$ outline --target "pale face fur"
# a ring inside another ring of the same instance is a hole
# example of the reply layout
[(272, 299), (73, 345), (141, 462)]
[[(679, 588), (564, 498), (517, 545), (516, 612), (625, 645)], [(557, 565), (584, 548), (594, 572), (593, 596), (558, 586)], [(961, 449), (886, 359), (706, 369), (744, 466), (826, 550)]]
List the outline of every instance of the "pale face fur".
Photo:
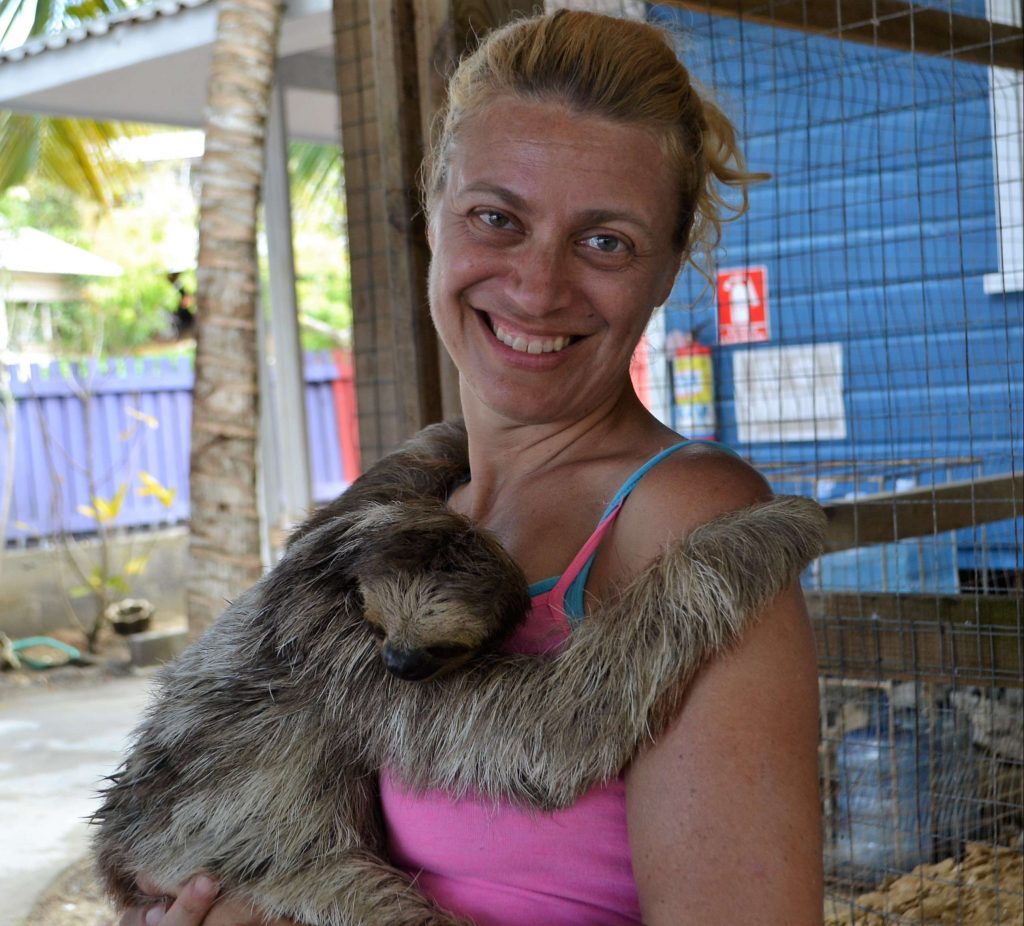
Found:
[(364, 616), (379, 641), (385, 666), (399, 677), (411, 680), (422, 680), (459, 667), (484, 648), (499, 630), (491, 613), (470, 607), (461, 589), (453, 590), (451, 586), (456, 576), (418, 575), (398, 575), (360, 584), (366, 610)]
[(380, 645), (381, 658), (387, 670), (401, 679), (421, 681), (458, 667), (480, 652), (494, 648), (523, 617), (529, 603), (511, 576), (517, 575), (511, 560), (495, 539), (463, 517), (435, 505), (421, 510), (410, 518), (406, 507), (399, 522), (395, 518), (396, 508), (381, 505), (371, 509), (361, 518), (361, 529), (377, 532), (354, 568), (363, 603), (363, 616)]

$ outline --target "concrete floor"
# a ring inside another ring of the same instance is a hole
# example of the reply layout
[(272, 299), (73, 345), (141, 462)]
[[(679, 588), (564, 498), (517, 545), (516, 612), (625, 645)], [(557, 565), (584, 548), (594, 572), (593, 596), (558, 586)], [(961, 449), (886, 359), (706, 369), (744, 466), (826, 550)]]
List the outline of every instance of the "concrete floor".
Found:
[(88, 829), (85, 819), (97, 805), (96, 792), (103, 776), (113, 771), (126, 747), (127, 738), (145, 706), (149, 677), (130, 677), (79, 683), (51, 689), (35, 686), (0, 692), (0, 899), (0, 926), (17, 926), (43, 890), (58, 873), (88, 852)]

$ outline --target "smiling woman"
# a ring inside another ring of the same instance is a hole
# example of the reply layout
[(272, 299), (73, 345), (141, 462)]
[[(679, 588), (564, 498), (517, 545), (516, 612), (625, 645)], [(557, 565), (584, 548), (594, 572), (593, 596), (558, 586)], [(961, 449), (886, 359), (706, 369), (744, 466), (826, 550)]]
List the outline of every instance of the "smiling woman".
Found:
[[(653, 134), (596, 116), (575, 114), (563, 104), (497, 98), (465, 120), (449, 152), (446, 187), (430, 208), (429, 232), (434, 254), (429, 282), (433, 321), (462, 376), (464, 409), (476, 402), (521, 421), (543, 421), (562, 416), (574, 420), (617, 401), (628, 376), (629, 360), (654, 307), (666, 299), (682, 258), (672, 239), (675, 182)], [(651, 168), (636, 172), (637, 159)]]
[[(641, 609), (609, 610), (664, 551), (721, 516), (763, 502), (771, 494), (760, 475), (722, 448), (692, 442), (666, 428), (645, 410), (629, 382), (628, 363), (653, 309), (666, 298), (680, 267), (712, 248), (733, 194), (742, 212), (749, 181), (731, 126), (716, 106), (697, 92), (662, 32), (647, 24), (565, 11), (516, 22), (488, 36), (456, 72), (424, 176), (432, 260), (429, 285), (432, 318), (459, 371), (472, 477), (450, 494), (449, 506), (495, 534), (531, 582), (531, 611), (504, 650), (548, 659), (584, 630), (613, 642), (617, 631), (639, 625), (639, 610), (669, 622), (689, 619), (679, 600), (704, 601), (712, 583), (663, 575)], [(664, 733), (609, 780), (599, 779), (576, 801), (551, 812), (529, 811), (506, 801), (414, 787), (395, 769), (381, 771), (380, 790), (391, 860), (414, 878), (416, 887), (453, 913), (490, 926), (616, 926), (628, 924), (799, 926), (819, 922), (822, 914), (817, 774), (817, 682), (813, 645), (798, 585), (794, 583), (761, 609), (732, 648), (705, 662), (676, 703)], [(531, 773), (564, 752), (565, 743), (544, 740), (545, 718), (584, 710), (545, 702), (533, 689), (518, 691)], [(169, 912), (165, 926), (258, 922), (258, 917), (227, 904), (212, 907), (194, 881)], [(610, 642), (603, 653), (608, 669), (581, 680), (573, 694), (593, 700), (619, 695), (608, 687), (623, 645)], [(470, 711), (447, 720), (452, 736), (472, 739), (482, 717)], [(734, 581), (754, 585), (773, 570), (769, 552)]]

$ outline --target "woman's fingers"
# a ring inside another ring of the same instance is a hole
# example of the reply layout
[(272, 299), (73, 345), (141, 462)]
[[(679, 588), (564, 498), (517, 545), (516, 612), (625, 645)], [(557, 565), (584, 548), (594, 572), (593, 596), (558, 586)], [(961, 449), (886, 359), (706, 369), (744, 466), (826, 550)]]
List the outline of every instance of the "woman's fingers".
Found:
[[(129, 912), (122, 918), (120, 926), (179, 926), (200, 926), (216, 900), (218, 889), (217, 883), (207, 875), (201, 873), (186, 883), (169, 907), (164, 904), (159, 904), (145, 909), (137, 908)], [(139, 911), (141, 911), (141, 919), (128, 919)]]

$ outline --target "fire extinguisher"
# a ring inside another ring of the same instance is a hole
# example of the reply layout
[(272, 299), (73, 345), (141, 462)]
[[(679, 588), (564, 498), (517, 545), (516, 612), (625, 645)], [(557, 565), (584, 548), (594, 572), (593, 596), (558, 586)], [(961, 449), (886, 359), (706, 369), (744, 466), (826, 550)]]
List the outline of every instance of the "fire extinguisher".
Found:
[(714, 398), (714, 380), (711, 348), (698, 342), (692, 333), (683, 334), (672, 359), (673, 407), (673, 425), (675, 430), (687, 438), (715, 440), (716, 421)]

